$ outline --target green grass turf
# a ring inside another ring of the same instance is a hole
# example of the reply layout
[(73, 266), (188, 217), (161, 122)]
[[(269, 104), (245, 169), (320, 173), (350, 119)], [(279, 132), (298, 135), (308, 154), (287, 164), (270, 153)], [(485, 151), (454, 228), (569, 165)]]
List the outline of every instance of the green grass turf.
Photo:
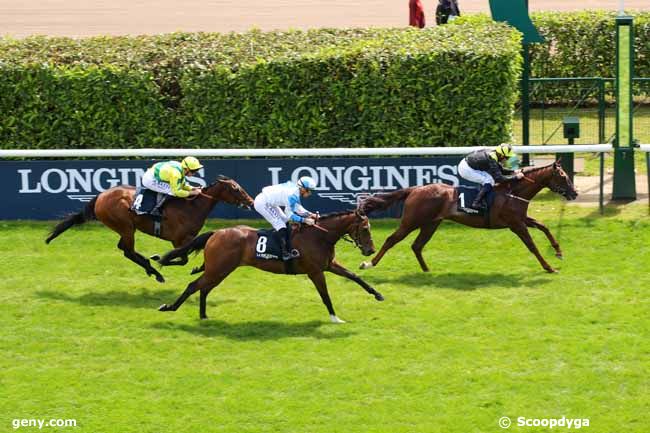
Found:
[[(650, 350), (648, 309), (650, 223), (645, 206), (609, 208), (605, 217), (597, 217), (597, 209), (566, 206), (558, 200), (542, 199), (530, 212), (548, 225), (561, 242), (567, 259), (558, 262), (541, 232), (532, 232), (542, 252), (561, 273), (549, 275), (511, 232), (478, 230), (444, 222), (424, 252), (433, 272), (422, 274), (410, 250), (413, 235), (390, 251), (378, 268), (358, 273), (386, 296), (380, 304), (353, 283), (331, 274), (327, 277), (337, 314), (349, 323), (333, 326), (312, 284), (303, 276), (277, 276), (246, 267), (235, 272), (208, 297), (208, 321), (198, 321), (198, 299), (194, 296), (175, 314), (155, 311), (161, 303), (172, 301), (191, 279), (188, 267), (162, 269), (168, 281), (160, 285), (119, 254), (116, 234), (95, 223), (69, 230), (47, 247), (43, 241), (51, 222), (0, 222), (0, 266), (2, 270), (0, 324), (0, 432), (13, 431), (11, 423), (15, 418), (77, 419), (77, 428), (49, 428), (42, 431), (109, 432), (434, 432), (502, 432), (497, 423), (501, 416), (537, 418), (590, 418), (589, 433), (648, 432), (650, 407), (648, 371)], [(342, 242), (336, 250), (343, 264), (354, 270), (363, 258), (351, 245)], [(373, 221), (374, 239), (378, 248), (396, 225), (396, 220)], [(137, 247), (145, 254), (168, 250), (168, 244), (141, 235)], [(513, 426), (509, 431), (551, 431)]]

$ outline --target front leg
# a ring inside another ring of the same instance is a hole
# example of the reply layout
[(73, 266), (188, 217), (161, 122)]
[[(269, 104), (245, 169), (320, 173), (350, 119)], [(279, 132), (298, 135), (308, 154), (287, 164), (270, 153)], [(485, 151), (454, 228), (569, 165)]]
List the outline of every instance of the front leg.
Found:
[(308, 275), (316, 287), (321, 297), (322, 301), (325, 305), (330, 315), (330, 318), (333, 323), (346, 323), (337, 317), (334, 310), (327, 288), (325, 277), (323, 272), (319, 271), (318, 273), (310, 274)]
[(355, 282), (365, 289), (370, 294), (374, 295), (375, 299), (379, 301), (383, 301), (384, 297), (372, 287), (355, 274), (351, 272), (344, 267), (335, 260), (332, 260), (327, 270), (337, 275), (342, 276)]
[(549, 229), (542, 223), (530, 217), (526, 217), (526, 225), (529, 227), (533, 227), (538, 229), (544, 233), (550, 242), (553, 248), (555, 249), (557, 258), (562, 259), (563, 255), (561, 250), (559, 244), (553, 236)]
[(515, 226), (511, 226), (510, 229), (513, 232), (523, 241), (528, 248), (536, 257), (542, 266), (547, 272), (552, 273), (558, 272), (550, 266), (541, 255), (538, 250), (525, 224), (522, 223)]

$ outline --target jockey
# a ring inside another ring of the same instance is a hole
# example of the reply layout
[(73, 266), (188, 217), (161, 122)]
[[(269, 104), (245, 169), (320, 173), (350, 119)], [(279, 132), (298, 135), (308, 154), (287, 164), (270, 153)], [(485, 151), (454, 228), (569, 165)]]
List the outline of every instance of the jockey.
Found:
[[(192, 187), (186, 184), (186, 177), (194, 174), (203, 167), (196, 157), (188, 156), (180, 162), (176, 161), (169, 161), (156, 163), (145, 172), (142, 179), (142, 185), (146, 188), (167, 195), (182, 198), (191, 197), (200, 194), (200, 188)], [(159, 208), (165, 200), (159, 200), (151, 213), (159, 216)]]
[(523, 178), (523, 173), (504, 168), (501, 164), (515, 155), (510, 144), (503, 143), (499, 145), (491, 151), (487, 149), (476, 150), (465, 157), (458, 165), (458, 172), (461, 177), (472, 182), (481, 184), (481, 188), (471, 206), (473, 209), (480, 209), (484, 198), (496, 183), (510, 182), (514, 180)]
[(303, 176), (295, 183), (290, 181), (280, 184), (264, 187), (261, 193), (257, 195), (254, 201), (254, 207), (273, 227), (278, 234), (282, 251), (282, 260), (286, 261), (296, 256), (291, 247), (290, 238), (290, 231), (286, 228), (289, 221), (310, 225), (314, 225), (319, 215), (310, 212), (301, 205), (301, 197), (309, 197), (316, 186), (315, 180), (308, 176)]

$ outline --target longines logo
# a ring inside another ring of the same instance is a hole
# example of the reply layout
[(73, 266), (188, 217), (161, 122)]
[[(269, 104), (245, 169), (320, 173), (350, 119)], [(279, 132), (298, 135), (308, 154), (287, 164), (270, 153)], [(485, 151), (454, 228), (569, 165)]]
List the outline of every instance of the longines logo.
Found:
[[(117, 185), (132, 185), (139, 188), (145, 169), (139, 168), (86, 168), (80, 169), (68, 168), (64, 169), (56, 168), (51, 168), (42, 172), (39, 176), (34, 174), (32, 169), (21, 169), (17, 170), (20, 180), (19, 194), (39, 194), (43, 193), (56, 194), (64, 193), (69, 199), (85, 202), (89, 201), (97, 194)], [(199, 177), (189, 177), (188, 180), (195, 184), (202, 186), (206, 185), (205, 181)], [(204, 175), (203, 169), (199, 171), (200, 177)]]
[[(457, 169), (455, 165), (445, 164), (441, 165), (412, 165), (396, 166), (392, 165), (380, 166), (339, 166), (329, 167), (319, 166), (315, 167), (305, 166), (298, 167), (292, 171), (288, 177), (295, 182), (299, 177), (307, 175), (313, 177), (317, 182), (317, 195), (323, 198), (355, 205), (362, 199), (377, 192), (394, 190), (431, 183), (445, 183), (455, 186), (459, 186), (459, 179), (457, 175)], [(281, 182), (283, 167), (268, 167), (271, 177), (271, 183), (276, 184)]]

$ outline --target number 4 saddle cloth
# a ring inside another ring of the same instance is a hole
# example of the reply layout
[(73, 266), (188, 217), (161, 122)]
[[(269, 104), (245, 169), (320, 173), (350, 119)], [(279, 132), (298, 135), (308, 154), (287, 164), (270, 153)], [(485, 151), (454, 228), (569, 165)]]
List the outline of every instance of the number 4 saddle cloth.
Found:
[(481, 209), (475, 209), (471, 207), (472, 204), (479, 191), (478, 187), (457, 186), (456, 189), (458, 198), (457, 201), (457, 207), (458, 211), (467, 214), (484, 216), (489, 213), (489, 211), (494, 201), (495, 194), (493, 189), (488, 193), (484, 200), (485, 204)]

